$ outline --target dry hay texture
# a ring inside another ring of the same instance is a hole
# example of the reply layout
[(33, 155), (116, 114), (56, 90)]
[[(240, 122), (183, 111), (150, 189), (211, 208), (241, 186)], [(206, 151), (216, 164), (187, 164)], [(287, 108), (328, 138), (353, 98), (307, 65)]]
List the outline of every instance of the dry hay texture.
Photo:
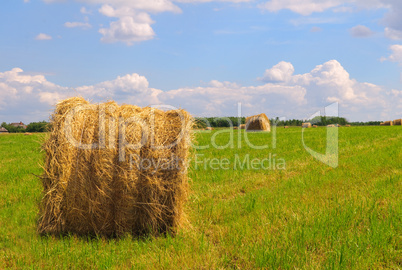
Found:
[(239, 129), (245, 129), (246, 127), (246, 125), (245, 124), (241, 124), (239, 127)]
[(394, 126), (393, 121), (386, 121), (382, 124), (385, 126), (393, 126), (393, 124)]
[(397, 119), (393, 121), (393, 125), (402, 125), (402, 119)]
[[(128, 233), (135, 235), (173, 233), (187, 222), (182, 207), (186, 200), (188, 191), (187, 163), (192, 133), (193, 118), (184, 110), (164, 111), (148, 107), (144, 108), (130, 105), (119, 106), (113, 101), (102, 104), (94, 105), (81, 98), (75, 97), (63, 101), (58, 104), (52, 118), (52, 129), (49, 137), (43, 146), (46, 153), (43, 180), (44, 196), (41, 203), (38, 230), (39, 234), (64, 234), (118, 236)], [(73, 145), (66, 134), (70, 134), (73, 139), (85, 145), (95, 144), (95, 149), (84, 149)], [(81, 105), (85, 109), (78, 111)], [(66, 120), (71, 122), (66, 126)]]
[(262, 114), (251, 116), (246, 118), (246, 122), (245, 127), (246, 131), (269, 131), (271, 130), (270, 125), (270, 121), (267, 116), (263, 113)]
[(305, 122), (307, 123), (302, 123), (302, 128), (311, 128), (312, 126), (310, 122)]

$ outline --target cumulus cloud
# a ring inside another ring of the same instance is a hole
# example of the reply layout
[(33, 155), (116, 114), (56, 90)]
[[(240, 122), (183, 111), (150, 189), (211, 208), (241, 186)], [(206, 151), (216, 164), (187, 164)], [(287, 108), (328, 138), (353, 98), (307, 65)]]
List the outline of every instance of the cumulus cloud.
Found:
[(401, 64), (402, 64), (402, 45), (395, 44), (390, 46), (390, 49), (392, 52), (389, 57), (385, 58), (382, 58), (382, 60), (388, 60), (393, 62), (397, 62)]
[(48, 120), (50, 109), (56, 99), (67, 97), (66, 93), (67, 89), (66, 87), (59, 86), (48, 81), (46, 79), (43, 75), (28, 75), (24, 74), (23, 70), (18, 67), (0, 74), (0, 117), (9, 122), (16, 121), (33, 121)]
[(52, 38), (51, 36), (43, 33), (38, 34), (35, 38), (35, 40), (51, 40)]
[(354, 37), (368, 37), (373, 35), (374, 33), (371, 29), (365, 26), (361, 25), (356, 25), (358, 26), (353, 27), (349, 30), (350, 34)]
[(267, 69), (264, 74), (264, 75), (260, 80), (267, 82), (285, 82), (290, 80), (293, 74), (294, 70), (292, 63), (282, 61), (270, 69)]
[(150, 22), (145, 22), (137, 21), (132, 17), (122, 17), (117, 21), (110, 23), (110, 28), (102, 28), (98, 31), (104, 36), (100, 40), (107, 43), (123, 42), (130, 46), (136, 42), (144, 41), (152, 39), (155, 35), (154, 31), (150, 25)]
[[(151, 20), (150, 14), (155, 14), (165, 12), (181, 13), (183, 11), (174, 3), (193, 3), (214, 2), (212, 1), (237, 3), (246, 2), (250, 2), (253, 0), (76, 0), (74, 1), (90, 5), (100, 5), (99, 13), (105, 16), (118, 19), (110, 22), (108, 27), (101, 27), (98, 32), (102, 35), (101, 41), (108, 43), (123, 42), (129, 46), (135, 43), (153, 39), (155, 37), (155, 33), (151, 25), (155, 22)], [(88, 29), (91, 26), (87, 23), (73, 22), (66, 22), (65, 27), (80, 27)], [(84, 14), (92, 14), (86, 7), (81, 7), (80, 12)], [(43, 0), (44, 2), (51, 3), (63, 1), (64, 0)]]
[(114, 80), (102, 82), (98, 84), (89, 86), (76, 87), (76, 92), (85, 97), (89, 97), (92, 99), (99, 100), (114, 99), (143, 106), (146, 106), (160, 103), (158, 96), (162, 91), (157, 89), (150, 88), (148, 80), (143, 76), (133, 73), (135, 74), (128, 74), (124, 76), (119, 76)]
[(263, 112), (270, 116), (284, 116), (290, 118), (303, 118), (333, 102), (339, 102), (342, 115), (352, 120), (393, 119), (401, 109), (397, 107), (402, 99), (402, 91), (394, 89), (388, 91), (380, 86), (365, 82), (359, 82), (352, 78), (337, 60), (332, 60), (320, 65), (318, 65), (308, 73), (296, 74), (293, 65), (287, 62), (281, 62), (266, 71), (261, 79), (262, 84), (245, 86), (233, 82), (212, 80), (206, 86), (192, 87), (185, 87), (168, 91), (152, 88), (145, 77), (135, 73), (122, 76), (93, 85), (81, 86), (74, 89), (57, 85), (50, 82), (42, 75), (26, 75), (19, 67), (0, 74), (0, 118), (7, 114), (7, 121), (35, 121), (47, 119), (53, 104), (58, 100), (71, 96), (80, 95), (95, 102), (99, 102), (113, 99), (120, 103), (128, 103), (143, 106), (162, 104), (170, 105), (186, 109), (195, 115), (222, 116), (236, 115), (238, 102), (242, 103), (243, 116)]
[(119, 18), (117, 21), (111, 22), (109, 28), (101, 28), (99, 31), (103, 36), (101, 40), (106, 43), (123, 42), (130, 46), (134, 43), (154, 39), (155, 33), (150, 25), (154, 23), (149, 14), (143, 11), (137, 11), (142, 9), (144, 10), (156, 12), (169, 11), (179, 12), (180, 11), (176, 6), (167, 4), (166, 1), (159, 1), (153, 6), (145, 3), (133, 5), (134, 1), (131, 6), (123, 6), (116, 8), (107, 4), (103, 5), (99, 10), (100, 13), (108, 17), (114, 17)]

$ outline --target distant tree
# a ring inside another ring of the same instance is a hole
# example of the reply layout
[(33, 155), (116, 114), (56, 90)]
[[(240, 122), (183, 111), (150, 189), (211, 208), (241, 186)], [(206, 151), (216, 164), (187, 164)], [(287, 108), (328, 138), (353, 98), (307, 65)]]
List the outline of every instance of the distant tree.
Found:
[(33, 122), (28, 125), (26, 129), (27, 132), (45, 132), (49, 131), (50, 124), (48, 122), (44, 121), (40, 122)]

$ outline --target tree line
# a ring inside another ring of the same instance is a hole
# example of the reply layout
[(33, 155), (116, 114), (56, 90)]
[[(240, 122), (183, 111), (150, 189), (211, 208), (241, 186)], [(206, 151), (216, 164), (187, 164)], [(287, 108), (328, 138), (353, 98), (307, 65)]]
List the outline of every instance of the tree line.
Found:
[[(336, 124), (343, 125), (349, 124), (353, 126), (374, 125), (380, 125), (381, 121), (355, 122), (348, 122), (346, 118), (340, 117), (332, 117), (318, 116), (314, 118), (306, 121), (298, 119), (281, 120), (280, 121), (278, 117), (270, 119), (271, 125), (275, 124), (275, 122), (277, 126), (301, 126), (305, 122), (309, 122), (314, 125), (320, 126), (324, 126), (332, 124)], [(236, 127), (246, 123), (246, 118), (244, 117), (195, 117), (195, 128), (204, 128), (208, 126), (213, 127), (229, 128), (232, 125)], [(11, 125), (4, 122), (0, 125), (12, 133), (37, 132), (47, 132), (50, 130), (51, 124), (45, 121), (39, 122), (33, 122), (27, 125), (27, 128), (17, 127)]]
[[(285, 120), (280, 120), (278, 117), (270, 119), (271, 125), (284, 126), (302, 126), (302, 123), (309, 122), (313, 125), (321, 126), (325, 126), (333, 124), (358, 126), (367, 125), (380, 125), (381, 121), (355, 122), (349, 122), (346, 118), (342, 117), (322, 116), (317, 116), (313, 118), (308, 120), (293, 119)], [(245, 124), (247, 118), (243, 117), (195, 117), (195, 128), (204, 128), (208, 126), (213, 127), (229, 127), (232, 125), (236, 127), (241, 125), (239, 124)]]
[(10, 124), (8, 124), (5, 122), (2, 123), (1, 126), (8, 130), (9, 133), (15, 133), (34, 132), (48, 132), (50, 129), (50, 123), (49, 123), (45, 121), (40, 121), (42, 122), (33, 122), (27, 125), (27, 128), (25, 129), (22, 127), (16, 127)]

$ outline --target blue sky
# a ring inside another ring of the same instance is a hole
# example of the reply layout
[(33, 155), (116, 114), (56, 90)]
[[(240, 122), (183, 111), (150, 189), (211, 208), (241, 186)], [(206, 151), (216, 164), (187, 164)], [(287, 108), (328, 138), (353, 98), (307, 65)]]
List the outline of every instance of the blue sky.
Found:
[(353, 121), (390, 120), (402, 117), (402, 89), (401, 85), (402, 37), (402, 3), (395, 0), (267, 0), (263, 1), (231, 0), (226, 1), (162, 0), (29, 0), (3, 0), (0, 14), (0, 122), (47, 120), (55, 103), (61, 99), (75, 95), (81, 95), (96, 102), (113, 99), (120, 103), (128, 103), (144, 106), (158, 104), (166, 104), (184, 108), (194, 115), (231, 116), (237, 114), (237, 103), (242, 102), (244, 116), (264, 112), (270, 117), (304, 118), (334, 102), (339, 102), (340, 114)]

